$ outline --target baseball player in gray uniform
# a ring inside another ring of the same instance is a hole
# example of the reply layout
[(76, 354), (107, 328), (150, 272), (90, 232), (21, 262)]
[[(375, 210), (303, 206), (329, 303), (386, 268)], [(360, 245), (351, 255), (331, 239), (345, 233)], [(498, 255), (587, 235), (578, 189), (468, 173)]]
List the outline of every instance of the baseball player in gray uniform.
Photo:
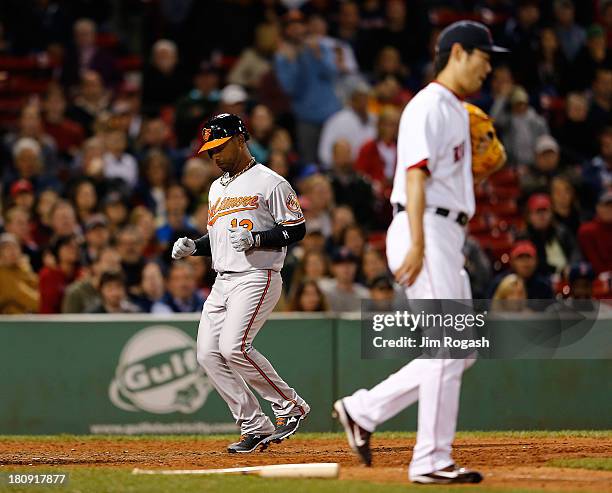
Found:
[[(267, 359), (252, 346), (252, 342), (275, 306), (281, 294), (282, 282), (280, 273), (288, 245), (301, 240), (305, 234), (305, 220), (294, 190), (284, 178), (256, 161), (251, 155), (246, 144), (249, 136), (245, 126), (237, 115), (221, 114), (210, 119), (203, 129), (203, 144), (199, 152), (207, 152), (216, 165), (225, 173), (211, 185), (209, 193), (208, 233), (195, 241), (184, 237), (176, 240), (171, 257), (178, 259), (191, 255), (212, 256), (212, 264), (217, 273), (217, 278), (204, 306), (197, 337), (197, 359), (228, 406), (241, 429), (241, 440), (228, 446), (229, 453), (247, 453), (281, 441), (296, 432), (301, 422), (310, 411), (309, 405), (281, 378)], [(263, 411), (249, 386), (271, 403), (276, 419), (276, 427)]]

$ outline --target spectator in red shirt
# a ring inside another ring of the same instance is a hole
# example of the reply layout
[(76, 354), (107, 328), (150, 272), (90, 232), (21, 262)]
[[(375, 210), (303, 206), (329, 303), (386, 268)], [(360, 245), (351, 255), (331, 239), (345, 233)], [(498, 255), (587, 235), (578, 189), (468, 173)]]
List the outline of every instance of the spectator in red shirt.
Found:
[(75, 280), (78, 270), (79, 251), (75, 235), (58, 236), (52, 243), (51, 248), (51, 254), (54, 260), (54, 265), (48, 265), (42, 268), (39, 278), (40, 302), (40, 313), (44, 314), (61, 313), (61, 307), (62, 301), (66, 287)]
[(394, 108), (388, 107), (379, 115), (377, 137), (365, 143), (359, 151), (355, 167), (358, 172), (369, 177), (372, 181), (377, 191), (389, 186), (392, 182), (394, 174), (396, 161), (396, 145), (400, 113)]
[(604, 272), (612, 271), (612, 191), (608, 191), (601, 196), (596, 207), (596, 216), (592, 221), (582, 224), (578, 232), (578, 241), (583, 252), (597, 274)]
[(365, 143), (360, 149), (355, 166), (357, 172), (370, 178), (375, 196), (375, 215), (377, 219), (376, 228), (384, 229), (389, 223), (392, 217), (392, 211), (389, 200), (391, 194), (397, 155), (396, 143), (400, 117), (400, 113), (396, 108), (389, 106), (383, 110), (379, 116), (378, 125), (378, 133), (376, 138)]

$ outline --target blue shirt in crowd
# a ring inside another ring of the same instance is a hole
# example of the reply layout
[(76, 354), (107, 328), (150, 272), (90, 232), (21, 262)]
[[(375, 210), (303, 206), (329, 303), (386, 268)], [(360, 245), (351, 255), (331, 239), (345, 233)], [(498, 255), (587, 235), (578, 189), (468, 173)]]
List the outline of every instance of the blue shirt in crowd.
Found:
[(307, 47), (301, 50), (295, 60), (290, 60), (282, 54), (277, 54), (275, 58), (275, 67), (276, 73), (282, 87), (292, 100), (292, 106), (298, 120), (316, 124), (321, 124), (330, 116), (341, 109), (342, 105), (335, 93), (334, 86), (337, 70), (333, 52), (327, 47), (320, 44), (320, 57), (316, 56), (311, 49)]

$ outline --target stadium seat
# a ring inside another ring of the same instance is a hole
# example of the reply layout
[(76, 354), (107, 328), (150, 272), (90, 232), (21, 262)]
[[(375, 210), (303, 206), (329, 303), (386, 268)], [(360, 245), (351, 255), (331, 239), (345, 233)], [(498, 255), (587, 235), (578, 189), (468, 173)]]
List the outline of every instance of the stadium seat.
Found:
[(478, 237), (482, 247), (486, 251), (493, 262), (499, 261), (504, 254), (508, 254), (513, 245), (514, 239), (513, 235), (509, 232), (501, 231), (498, 229), (492, 229), (490, 234), (481, 236)]
[(490, 25), (497, 25), (505, 23), (508, 18), (508, 14), (494, 12), (489, 9), (482, 9), (478, 12), (464, 11), (460, 11), (446, 7), (430, 8), (429, 17), (430, 22), (435, 26), (444, 27), (454, 22), (464, 20), (471, 20), (481, 22)]
[(518, 186), (510, 185), (500, 185), (496, 186), (492, 186), (490, 191), (490, 195), (499, 199), (517, 199), (520, 195), (520, 189)]
[(129, 56), (125, 56), (118, 59), (116, 63), (117, 69), (122, 72), (137, 71), (142, 68), (142, 58), (137, 55), (133, 55)]
[(385, 251), (386, 247), (386, 232), (373, 232), (368, 235), (368, 244), (374, 248), (383, 252)]
[(100, 47), (111, 51), (115, 49), (119, 44), (119, 40), (118, 36), (114, 33), (108, 32), (98, 32), (96, 38), (96, 45)]
[(508, 167), (504, 167), (499, 171), (490, 176), (487, 180), (494, 186), (518, 186), (519, 182), (518, 179), (518, 174), (515, 168)]
[(518, 210), (516, 202), (513, 200), (502, 200), (498, 201), (492, 198), (489, 204), (481, 204), (481, 212), (485, 213), (492, 214), (499, 217), (514, 217), (518, 215)]
[(171, 129), (174, 125), (175, 117), (175, 107), (171, 105), (165, 105), (160, 110), (160, 117)]
[(517, 216), (506, 216), (501, 219), (497, 218), (498, 223), (494, 224), (502, 231), (512, 231), (516, 233), (525, 229), (526, 224), (524, 218), (520, 216), (516, 215)]
[(7, 114), (18, 114), (22, 107), (25, 99), (21, 98), (9, 97), (11, 98), (0, 98), (0, 113)]
[(490, 225), (487, 217), (483, 215), (475, 215), (468, 224), (468, 230), (470, 235), (488, 234), (490, 230)]
[(40, 69), (39, 60), (36, 56), (26, 56), (22, 57), (14, 56), (0, 56), (0, 70), (13, 71), (25, 71)]
[(483, 183), (475, 187), (474, 192), (475, 190), (475, 196), (476, 200), (488, 199), (490, 193), (487, 186)]

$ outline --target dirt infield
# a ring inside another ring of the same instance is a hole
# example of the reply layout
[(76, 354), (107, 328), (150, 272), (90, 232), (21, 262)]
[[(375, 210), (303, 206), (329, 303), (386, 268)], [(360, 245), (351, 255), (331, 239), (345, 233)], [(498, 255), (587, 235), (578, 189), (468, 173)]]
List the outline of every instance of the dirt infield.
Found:
[[(341, 479), (351, 479), (375, 482), (407, 482), (406, 466), (410, 459), (414, 439), (373, 435), (374, 466), (370, 469), (360, 466), (341, 437), (305, 438), (298, 436), (279, 445), (274, 445), (264, 452), (238, 456), (226, 453), (227, 440), (211, 438), (201, 439), (122, 439), (102, 438), (98, 439), (60, 438), (56, 440), (18, 439), (4, 438), (0, 443), (0, 464), (11, 466), (56, 466), (69, 465), (154, 468), (210, 468), (305, 462), (337, 462), (341, 464)], [(554, 459), (612, 457), (612, 436), (598, 437), (518, 437), (498, 435), (490, 437), (458, 436), (454, 456), (457, 462), (481, 470), (485, 475), (485, 484), (489, 486), (570, 491), (612, 492), (612, 472), (550, 467), (545, 464)]]

